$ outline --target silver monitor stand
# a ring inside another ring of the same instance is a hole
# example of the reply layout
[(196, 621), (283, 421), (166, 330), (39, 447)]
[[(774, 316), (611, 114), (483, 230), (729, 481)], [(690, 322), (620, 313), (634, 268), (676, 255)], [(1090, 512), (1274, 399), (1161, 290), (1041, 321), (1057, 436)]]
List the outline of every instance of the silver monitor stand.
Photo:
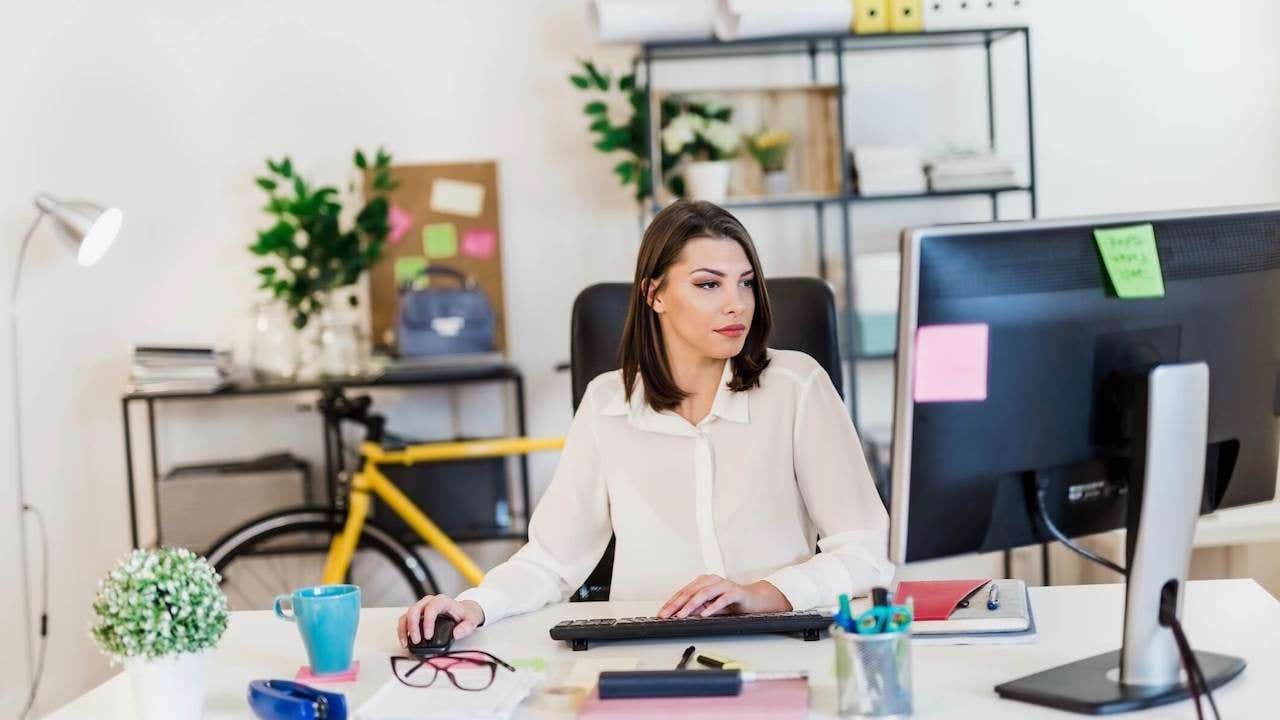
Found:
[[(1122, 649), (1097, 655), (998, 685), (995, 690), (1002, 697), (1080, 713), (1107, 714), (1147, 708), (1184, 699), (1190, 695), (1172, 630), (1159, 622), (1160, 604), (1174, 602), (1179, 618), (1190, 561), (1194, 531), (1202, 502), (1208, 421), (1209, 373), (1205, 363), (1158, 365), (1148, 374), (1145, 451), (1142, 480), (1129, 488), (1129, 509), (1127, 525), (1128, 569)], [(1246, 667), (1244, 659), (1207, 652), (1195, 652), (1209, 688), (1217, 687), (1237, 676)]]

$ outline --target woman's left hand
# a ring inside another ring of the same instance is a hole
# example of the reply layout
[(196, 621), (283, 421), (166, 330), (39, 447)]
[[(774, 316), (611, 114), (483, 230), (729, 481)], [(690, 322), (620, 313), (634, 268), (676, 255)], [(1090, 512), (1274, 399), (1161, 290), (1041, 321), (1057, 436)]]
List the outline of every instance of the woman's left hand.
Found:
[(772, 584), (763, 580), (746, 585), (735, 583), (717, 575), (701, 575), (676, 592), (666, 601), (658, 613), (658, 617), (687, 617), (691, 615), (707, 616), (722, 613), (738, 614), (749, 613), (784, 612), (792, 610), (792, 606), (785, 596)]

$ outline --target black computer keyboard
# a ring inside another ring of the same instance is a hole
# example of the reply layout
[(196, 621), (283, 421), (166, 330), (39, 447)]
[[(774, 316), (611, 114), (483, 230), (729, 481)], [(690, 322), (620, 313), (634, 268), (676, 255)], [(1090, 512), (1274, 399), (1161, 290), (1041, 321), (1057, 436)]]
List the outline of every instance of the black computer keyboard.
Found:
[(818, 640), (821, 632), (832, 624), (831, 615), (818, 612), (794, 612), (730, 615), (703, 617), (669, 618), (643, 617), (584, 619), (560, 622), (550, 629), (550, 638), (569, 642), (573, 650), (587, 650), (589, 641), (650, 639), (718, 635), (741, 635), (771, 633), (800, 633), (805, 640)]

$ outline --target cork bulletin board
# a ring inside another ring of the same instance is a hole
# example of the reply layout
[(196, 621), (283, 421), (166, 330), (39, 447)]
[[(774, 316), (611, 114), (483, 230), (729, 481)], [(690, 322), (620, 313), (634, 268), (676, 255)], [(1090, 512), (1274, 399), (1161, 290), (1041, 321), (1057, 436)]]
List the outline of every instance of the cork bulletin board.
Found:
[[(505, 353), (505, 301), (502, 281), (501, 236), (496, 162), (486, 162), (392, 166), (391, 177), (400, 184), (390, 196), (390, 235), (382, 257), (370, 273), (370, 304), (372, 337), (379, 348), (394, 348), (394, 334), (400, 283), (406, 278), (416, 276), (426, 266), (450, 267), (474, 280), (486, 295), (496, 314), (496, 342), (498, 351)], [(429, 287), (429, 282), (455, 282), (449, 279), (437, 280), (418, 280), (417, 287)]]

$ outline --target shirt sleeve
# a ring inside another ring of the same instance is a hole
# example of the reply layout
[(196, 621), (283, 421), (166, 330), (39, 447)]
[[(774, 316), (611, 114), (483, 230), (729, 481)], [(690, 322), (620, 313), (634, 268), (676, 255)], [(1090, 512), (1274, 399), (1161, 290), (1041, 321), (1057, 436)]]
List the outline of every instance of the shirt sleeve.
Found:
[(779, 589), (797, 611), (836, 603), (839, 593), (864, 594), (873, 586), (889, 584), (895, 570), (887, 557), (888, 517), (868, 469), (862, 445), (843, 402), (824, 370), (819, 367), (810, 375), (798, 401), (793, 443), (794, 470), (804, 504), (818, 532), (820, 552), (806, 561), (780, 569), (764, 579)]
[(562, 453), (550, 484), (533, 512), (529, 529), (529, 541), (509, 559), (488, 572), (480, 584), (459, 594), (456, 599), (475, 601), (484, 611), (486, 625), (506, 617), (535, 610), (549, 604), (566, 600), (585, 580), (602, 556), (612, 534), (607, 490), (600, 469), (596, 438), (592, 427), (594, 412), (589, 388), (571, 424)]

